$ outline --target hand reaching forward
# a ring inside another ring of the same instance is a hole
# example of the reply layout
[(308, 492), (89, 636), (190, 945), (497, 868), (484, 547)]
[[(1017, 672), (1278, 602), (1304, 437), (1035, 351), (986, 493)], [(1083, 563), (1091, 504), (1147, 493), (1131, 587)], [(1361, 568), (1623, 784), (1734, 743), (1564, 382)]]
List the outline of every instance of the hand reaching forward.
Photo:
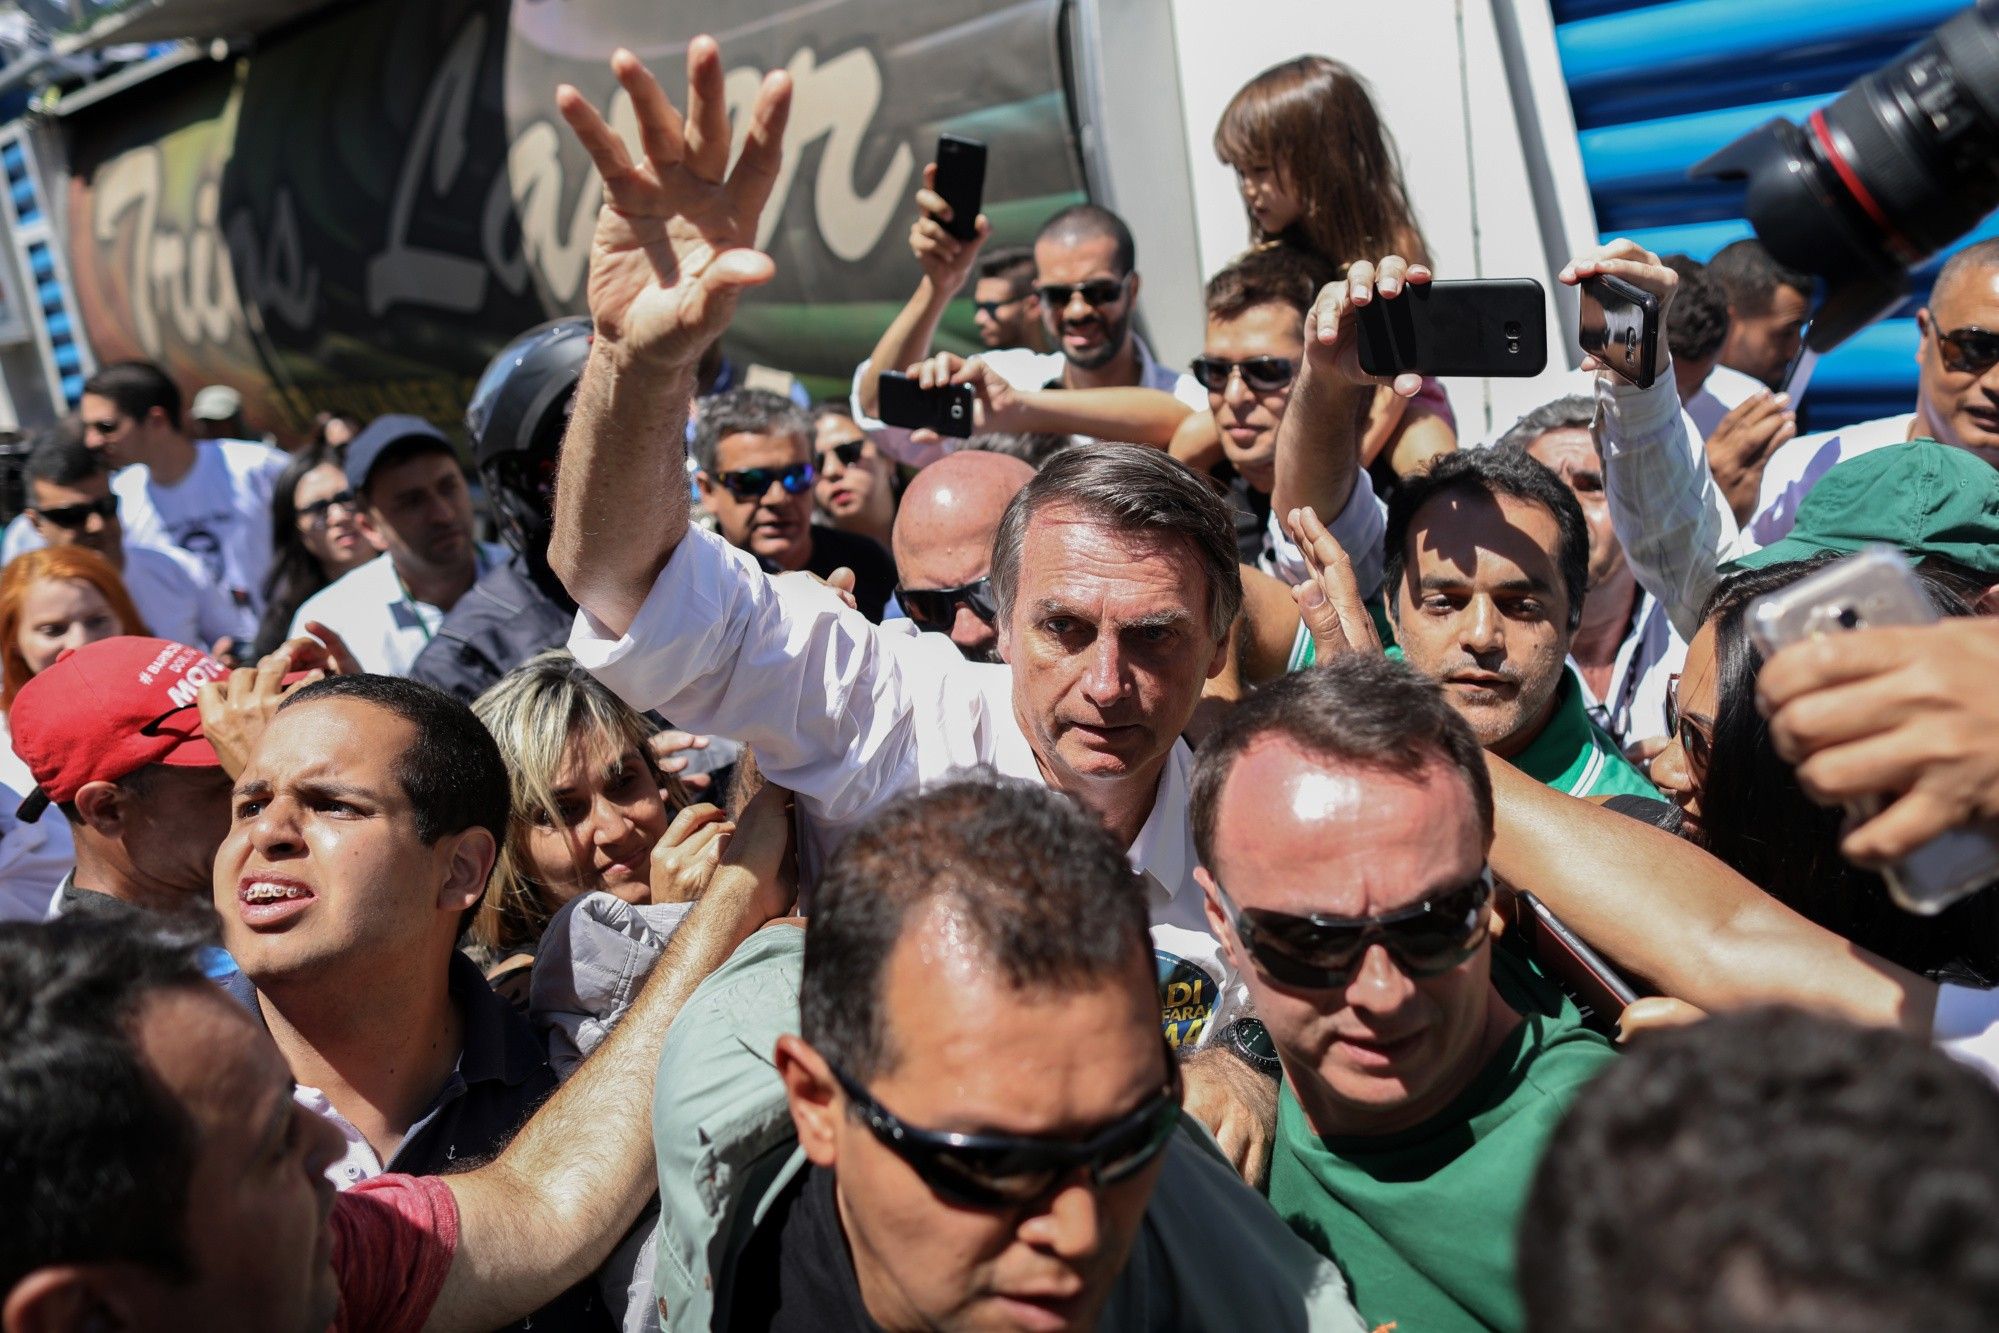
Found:
[(1328, 664), (1341, 655), (1356, 652), (1379, 654), (1382, 650), (1379, 635), (1362, 599), (1349, 557), (1310, 506), (1293, 510), (1284, 520), (1284, 530), (1301, 552), (1309, 575), (1291, 590), (1314, 644), (1316, 664)]
[(771, 259), (752, 247), (759, 218), (776, 179), (792, 90), (788, 74), (766, 74), (752, 111), (743, 151), (732, 172), (727, 168), (731, 142), (719, 49), (712, 37), (700, 36), (688, 47), (687, 117), (681, 118), (656, 80), (629, 49), (615, 52), (610, 63), (636, 114), (644, 160), (634, 164), (622, 141), (576, 87), (564, 84), (557, 91), (557, 107), (592, 159), (606, 187), (593, 238), (587, 286), (589, 308), (600, 344), (633, 358), (689, 368), (728, 324), (742, 290), (768, 281), (775, 271)]

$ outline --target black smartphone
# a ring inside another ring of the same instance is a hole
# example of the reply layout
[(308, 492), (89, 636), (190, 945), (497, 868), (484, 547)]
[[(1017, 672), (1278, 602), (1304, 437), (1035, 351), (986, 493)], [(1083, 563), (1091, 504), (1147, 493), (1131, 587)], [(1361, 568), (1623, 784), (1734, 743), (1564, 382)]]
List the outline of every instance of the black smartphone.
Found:
[(1585, 279), (1580, 285), (1579, 341), (1581, 349), (1625, 380), (1643, 389), (1654, 383), (1660, 328), (1658, 297), (1624, 280), (1608, 274)]
[(910, 429), (929, 429), (941, 435), (962, 438), (971, 437), (974, 418), (974, 391), (970, 384), (925, 389), (909, 376), (900, 372), (886, 371), (878, 377), (878, 404), (880, 419), (887, 424)]
[(935, 190), (951, 208), (952, 220), (942, 224), (951, 235), (961, 240), (972, 240), (976, 234), (976, 221), (981, 208), (987, 149), (983, 142), (948, 134), (939, 137), (936, 153)]
[(1436, 376), (1530, 377), (1540, 373), (1546, 364), (1545, 296), (1541, 284), (1532, 278), (1439, 281), (1407, 285), (1395, 299), (1377, 298), (1358, 310), (1359, 361), (1364, 372), (1381, 376), (1412, 372)]
[(1523, 892), (1518, 896), (1526, 910), (1516, 913), (1513, 924), (1526, 951), (1543, 972), (1581, 1008), (1586, 1026), (1606, 1035), (1616, 1036), (1618, 1020), (1625, 1008), (1640, 997), (1636, 989), (1533, 894)]

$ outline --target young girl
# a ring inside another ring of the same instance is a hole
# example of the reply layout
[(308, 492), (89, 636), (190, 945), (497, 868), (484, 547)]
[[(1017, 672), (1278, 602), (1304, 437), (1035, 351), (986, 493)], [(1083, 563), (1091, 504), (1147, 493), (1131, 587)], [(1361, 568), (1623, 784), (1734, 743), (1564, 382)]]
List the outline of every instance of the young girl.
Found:
[[(1363, 81), (1345, 65), (1324, 56), (1302, 56), (1265, 70), (1238, 91), (1224, 112), (1213, 137), (1218, 158), (1237, 172), (1255, 244), (1286, 243), (1321, 255), (1343, 273), (1353, 262), (1395, 254), (1426, 266), (1431, 261), (1405, 186), (1397, 152)], [(1378, 392), (1362, 444), (1363, 460), (1383, 483), (1421, 469), (1433, 456), (1456, 447), (1454, 419), (1441, 385), (1427, 377), (1415, 399), (1401, 400), (1385, 387)]]

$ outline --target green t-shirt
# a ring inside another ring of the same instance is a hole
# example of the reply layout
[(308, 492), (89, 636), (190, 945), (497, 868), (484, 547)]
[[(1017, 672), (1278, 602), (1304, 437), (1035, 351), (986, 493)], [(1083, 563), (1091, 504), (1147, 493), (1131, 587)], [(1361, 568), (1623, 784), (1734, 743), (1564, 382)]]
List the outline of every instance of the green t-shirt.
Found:
[(1608, 1040), (1582, 1027), (1575, 1007), (1503, 947), (1494, 946), (1492, 976), (1499, 992), (1524, 1020), (1484, 1070), (1450, 1107), (1423, 1126), (1381, 1138), (1323, 1138), (1313, 1133), (1287, 1080), (1281, 1094), (1269, 1189), (1271, 1203), (1296, 1233), (1339, 1265), (1349, 1279), (1356, 1305), (1369, 1327), (1393, 1326), (1400, 1333), (1447, 1333), (1520, 1330), (1523, 1317), (1514, 1281), (1518, 1216), (1545, 1145), (1576, 1091), (1615, 1057)]
[(1539, 736), (1511, 761), (1517, 768), (1543, 784), (1576, 797), (1634, 795), (1660, 800), (1663, 796), (1624, 756), (1614, 741), (1589, 718), (1581, 686), (1571, 669), (1564, 668), (1555, 708)]

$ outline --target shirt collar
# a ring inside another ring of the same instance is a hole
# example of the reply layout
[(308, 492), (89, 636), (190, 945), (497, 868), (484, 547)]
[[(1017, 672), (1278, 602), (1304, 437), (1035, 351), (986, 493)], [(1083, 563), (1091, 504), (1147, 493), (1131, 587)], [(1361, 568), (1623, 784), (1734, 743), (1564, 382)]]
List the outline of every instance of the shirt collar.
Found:
[(492, 1080), (516, 1087), (535, 1073), (545, 1062), (545, 1056), (527, 1021), (507, 1002), (494, 992), (477, 965), (455, 949), (450, 958), (448, 981), (449, 991), (463, 1018), (463, 1046), (457, 1072), (468, 1085)]
[(1583, 688), (1575, 673), (1565, 665), (1558, 688), (1555, 707), (1538, 736), (1512, 760), (1514, 765), (1538, 782), (1563, 789), (1572, 772), (1585, 764), (1595, 745), (1583, 698)]
[(1194, 859), (1188, 815), (1190, 751), (1184, 740), (1177, 740), (1162, 769), (1151, 813), (1127, 851), (1127, 857), (1134, 870), (1148, 877), (1171, 901), (1190, 878)]

